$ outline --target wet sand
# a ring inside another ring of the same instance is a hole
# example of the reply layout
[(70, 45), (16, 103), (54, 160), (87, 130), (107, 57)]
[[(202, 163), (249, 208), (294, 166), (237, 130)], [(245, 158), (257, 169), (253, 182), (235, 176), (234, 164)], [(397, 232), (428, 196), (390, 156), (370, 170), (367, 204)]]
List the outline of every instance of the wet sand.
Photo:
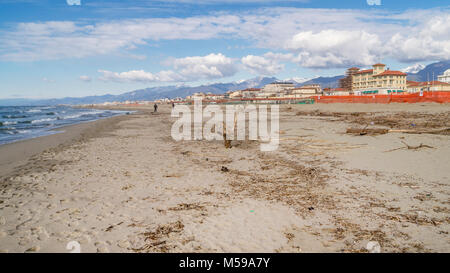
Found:
[(82, 141), (92, 137), (95, 137), (110, 130), (114, 130), (113, 126), (120, 120), (127, 118), (124, 116), (118, 116), (107, 119), (104, 119), (91, 122), (86, 122), (74, 125), (66, 126), (52, 130), (56, 134), (30, 139), (28, 139), (4, 145), (0, 145), (0, 177), (10, 175), (14, 169), (26, 163), (29, 158), (42, 152), (48, 149), (70, 145), (73, 141)]
[(232, 141), (232, 149), (226, 149), (221, 141), (174, 141), (169, 133), (175, 119), (170, 116), (170, 106), (160, 107), (160, 113), (152, 114), (152, 109), (140, 107), (140, 113), (84, 124), (70, 133), (49, 136), (0, 147), (0, 252), (67, 252), (66, 245), (71, 241), (79, 241), (82, 252), (367, 252), (366, 246), (369, 241), (379, 242), (382, 252), (450, 252), (450, 171), (448, 167), (450, 135), (441, 134), (411, 134), (395, 132), (379, 135), (348, 135), (345, 130), (351, 127), (361, 128), (428, 129), (449, 127), (450, 105), (425, 104), (373, 105), (316, 104), (312, 105), (282, 105), (280, 111), (280, 146), (276, 152), (261, 152), (257, 141)]

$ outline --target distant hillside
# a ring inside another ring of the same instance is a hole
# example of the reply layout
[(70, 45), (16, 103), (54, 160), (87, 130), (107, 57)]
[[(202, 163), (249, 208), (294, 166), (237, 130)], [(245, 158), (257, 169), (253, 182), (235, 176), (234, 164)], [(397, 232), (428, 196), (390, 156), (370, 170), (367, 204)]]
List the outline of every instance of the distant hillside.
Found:
[(321, 88), (337, 88), (339, 85), (339, 80), (345, 77), (344, 75), (339, 75), (341, 76), (329, 77), (322, 77), (316, 78), (306, 82), (302, 83), (302, 85), (313, 84), (319, 84), (323, 87)]
[[(173, 86), (155, 87), (138, 90), (133, 91), (118, 95), (114, 95), (108, 94), (100, 96), (91, 96), (78, 98), (70, 97), (59, 99), (36, 100), (24, 99), (5, 99), (0, 101), (0, 106), (43, 105), (70, 104), (70, 105), (89, 104), (93, 104), (116, 101), (122, 102), (125, 101), (141, 101), (146, 100), (150, 101), (158, 99), (168, 98), (185, 97), (196, 92), (210, 92), (214, 94), (220, 94), (232, 90), (239, 90), (249, 88), (260, 88), (279, 79), (272, 77), (258, 77), (249, 80), (227, 83), (218, 83), (193, 87), (189, 86)], [(408, 73), (408, 80), (417, 81), (423, 81), (432, 80), (433, 74), (435, 79), (445, 71), (450, 68), (450, 61), (441, 61), (427, 66), (423, 69), (416, 73)], [(304, 82), (298, 82), (292, 80), (297, 86), (311, 84), (319, 84), (324, 88), (338, 88), (340, 79), (344, 78), (344, 75), (330, 77), (320, 77)]]
[(413, 81), (420, 81), (422, 82), (429, 81), (433, 80), (433, 74), (434, 76), (434, 80), (437, 80), (437, 76), (441, 75), (448, 69), (450, 69), (450, 60), (446, 60), (448, 61), (443, 61), (435, 63), (428, 65), (423, 69), (420, 71), (416, 73), (408, 73), (407, 79)]
[(88, 104), (93, 104), (116, 101), (141, 101), (145, 100), (150, 101), (158, 99), (168, 98), (185, 97), (196, 92), (210, 92), (214, 94), (220, 94), (232, 90), (239, 90), (249, 88), (259, 88), (272, 82), (277, 81), (277, 78), (271, 77), (258, 77), (246, 81), (227, 83), (218, 83), (209, 85), (205, 85), (193, 87), (185, 86), (173, 86), (155, 87), (138, 90), (133, 91), (118, 95), (112, 95), (92, 96), (77, 98), (73, 97), (69, 97), (58, 99), (34, 100), (26, 99), (6, 99), (0, 100), (0, 105), (5, 106), (29, 106), (67, 104), (73, 105)]

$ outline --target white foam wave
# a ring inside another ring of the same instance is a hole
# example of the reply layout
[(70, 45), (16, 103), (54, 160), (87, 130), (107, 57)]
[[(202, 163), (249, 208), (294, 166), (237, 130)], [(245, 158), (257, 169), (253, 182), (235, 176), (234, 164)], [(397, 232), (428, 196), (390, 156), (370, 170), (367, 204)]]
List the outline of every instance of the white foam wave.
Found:
[(48, 119), (44, 119), (34, 120), (31, 122), (32, 124), (41, 123), (54, 121), (57, 119), (51, 118), (46, 118)]
[(14, 121), (13, 121), (6, 121), (1, 123), (4, 125), (14, 125), (18, 123)]

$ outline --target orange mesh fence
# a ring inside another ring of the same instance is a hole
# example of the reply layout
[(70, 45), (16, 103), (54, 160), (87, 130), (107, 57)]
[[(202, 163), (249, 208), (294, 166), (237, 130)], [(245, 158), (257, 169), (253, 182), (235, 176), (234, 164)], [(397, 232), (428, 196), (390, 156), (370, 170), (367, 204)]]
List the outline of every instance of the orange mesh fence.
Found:
[(425, 102), (446, 103), (450, 103), (450, 91), (430, 91), (428, 92), (423, 92), (422, 95), (420, 93), (406, 94), (379, 95), (363, 95), (355, 96), (357, 95), (339, 96), (315, 96), (314, 99), (316, 103), (385, 103), (383, 104), (392, 103), (421, 103)]

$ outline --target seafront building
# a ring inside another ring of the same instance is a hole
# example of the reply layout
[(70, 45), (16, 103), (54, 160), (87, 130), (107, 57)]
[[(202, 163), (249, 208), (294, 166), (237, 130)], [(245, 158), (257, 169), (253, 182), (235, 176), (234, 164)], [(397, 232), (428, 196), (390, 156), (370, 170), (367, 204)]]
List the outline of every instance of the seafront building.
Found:
[(450, 69), (449, 69), (445, 71), (443, 75), (438, 76), (438, 80), (439, 82), (450, 83)]
[(262, 92), (263, 92), (267, 94), (276, 94), (286, 92), (286, 91), (294, 89), (295, 87), (294, 83), (290, 82), (274, 82), (266, 85), (262, 88)]
[(307, 85), (299, 87), (295, 87), (295, 88), (288, 90), (290, 91), (288, 95), (287, 93), (287, 97), (298, 98), (305, 98), (322, 94), (322, 90), (319, 84), (311, 84), (311, 85)]
[(261, 92), (261, 89), (259, 88), (248, 88), (241, 91), (241, 93), (243, 98), (254, 98), (258, 96)]
[(386, 65), (378, 63), (372, 66), (372, 69), (355, 71), (352, 77), (352, 91), (356, 94), (384, 94), (399, 93), (406, 92), (407, 88), (407, 79), (406, 81), (407, 74), (400, 71), (395, 71), (386, 69)]
[(408, 81), (407, 85), (407, 89), (408, 93), (415, 93), (427, 91), (450, 91), (450, 83), (449, 83), (438, 81), (422, 82)]

